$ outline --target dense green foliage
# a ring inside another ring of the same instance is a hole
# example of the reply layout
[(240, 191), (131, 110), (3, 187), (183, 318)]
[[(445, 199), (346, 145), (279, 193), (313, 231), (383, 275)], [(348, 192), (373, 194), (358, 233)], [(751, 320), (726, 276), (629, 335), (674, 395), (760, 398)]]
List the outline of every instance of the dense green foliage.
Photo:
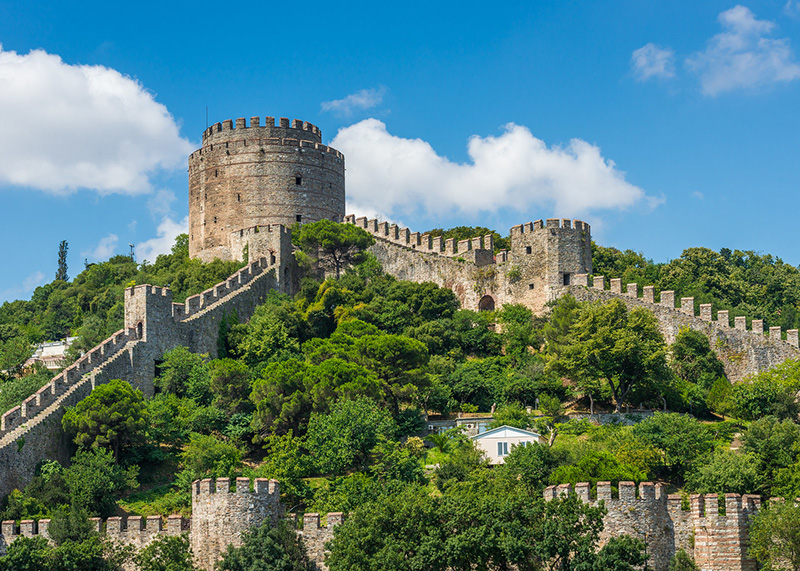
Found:
[(800, 571), (800, 507), (793, 502), (785, 503), (773, 503), (758, 513), (753, 520), (750, 531), (750, 555), (763, 565), (766, 571)]
[(274, 526), (268, 520), (261, 526), (254, 528), (243, 536), (243, 541), (240, 547), (229, 546), (216, 567), (216, 571), (307, 571), (311, 569), (307, 556), (295, 531), (285, 520)]
[(304, 252), (314, 258), (322, 270), (333, 271), (337, 278), (341, 275), (342, 271), (354, 263), (363, 260), (365, 250), (375, 242), (374, 237), (363, 229), (349, 224), (339, 224), (327, 219), (323, 219), (316, 222), (305, 224), (295, 229), (292, 241), (299, 245)]
[(714, 310), (730, 310), (730, 316), (745, 316), (764, 320), (765, 327), (780, 326), (785, 330), (800, 327), (800, 270), (778, 258), (749, 251), (722, 249), (718, 252), (705, 248), (688, 248), (678, 258), (666, 263), (655, 263), (630, 250), (621, 251), (592, 244), (593, 273), (610, 278), (622, 278), (623, 283), (637, 283), (641, 286), (654, 284), (658, 291), (674, 289), (676, 298), (695, 297), (695, 304), (712, 303)]
[(89, 396), (75, 406), (66, 410), (62, 420), (64, 431), (73, 438), (74, 443), (81, 447), (99, 447), (106, 448), (113, 452), (115, 458), (119, 459), (121, 455), (144, 443), (147, 421), (146, 407), (141, 391), (135, 390), (125, 381), (115, 379), (106, 384), (96, 387)]
[[(189, 483), (197, 478), (250, 476), (279, 479), (285, 505), (294, 511), (349, 512), (332, 545), (331, 570), (394, 569), (522, 569), (629, 570), (644, 564), (643, 543), (623, 536), (596, 551), (603, 510), (568, 499), (545, 503), (541, 498), (545, 485), (584, 481), (658, 480), (679, 491), (800, 496), (800, 429), (797, 422), (800, 362), (790, 361), (732, 387), (707, 337), (689, 330), (681, 331), (672, 345), (666, 344), (651, 313), (619, 303), (580, 303), (567, 295), (551, 305), (548, 314), (537, 318), (525, 307), (510, 304), (489, 313), (462, 310), (453, 291), (430, 283), (403, 282), (383, 274), (374, 258), (362, 252), (367, 242), (327, 223), (303, 226), (298, 235), (306, 257), (318, 257), (337, 278), (318, 280), (309, 271), (295, 297), (272, 292), (246, 324), (229, 314), (221, 323), (218, 360), (179, 347), (164, 354), (155, 382), (157, 395), (146, 401), (122, 379), (100, 387), (65, 415), (63, 425), (79, 449), (69, 466), (45, 461), (30, 484), (6, 497), (2, 519), (50, 517), (73, 529), (89, 515), (108, 515), (119, 507), (140, 515), (189, 511)], [(435, 414), (472, 413), (478, 422), (494, 410), (492, 427), (510, 425), (544, 434), (548, 444), (512, 448), (504, 465), (493, 467), (460, 429), (422, 437)], [(241, 548), (228, 550), (222, 569), (305, 569), (307, 564), (292, 530), (283, 526), (254, 530)], [(184, 241), (179, 241), (171, 257), (138, 267), (127, 257), (92, 266), (55, 292), (78, 286), (100, 269), (127, 268), (118, 286), (158, 266), (163, 274), (208, 266), (181, 263)], [(596, 248), (597, 266), (609, 276), (635, 272), (656, 282), (664, 269), (634, 255)], [(17, 340), (42, 331), (39, 321), (14, 321), (9, 312), (24, 307), (17, 302), (0, 307), (0, 357), (14, 354)], [(138, 563), (150, 569), (191, 569), (186, 543), (174, 538), (155, 545)], [(89, 340), (105, 334), (111, 307), (98, 302), (68, 326)], [(573, 409), (620, 413), (617, 422), (600, 426), (567, 418)], [(55, 550), (21, 543), (13, 561), (53, 561)], [(46, 374), (5, 382), (0, 400), (19, 398), (15, 383), (46, 383)], [(86, 535), (62, 539), (90, 555), (105, 548)], [(645, 417), (623, 415), (628, 406), (665, 410)], [(691, 569), (691, 562), (678, 553), (673, 569)], [(144, 491), (130, 493), (141, 481)]]

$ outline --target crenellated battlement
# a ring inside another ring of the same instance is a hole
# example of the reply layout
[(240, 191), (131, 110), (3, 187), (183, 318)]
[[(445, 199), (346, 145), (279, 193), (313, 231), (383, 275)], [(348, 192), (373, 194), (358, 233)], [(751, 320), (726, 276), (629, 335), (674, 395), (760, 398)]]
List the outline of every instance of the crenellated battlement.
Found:
[(653, 503), (663, 503), (668, 499), (663, 484), (654, 484), (650, 482), (642, 482), (637, 486), (633, 481), (619, 481), (616, 493), (610, 481), (597, 482), (594, 493), (590, 484), (586, 482), (574, 484), (565, 484), (548, 486), (544, 491), (544, 496), (547, 501), (564, 496), (577, 496), (583, 501), (587, 503), (600, 500), (608, 502), (615, 501)]
[(457, 241), (453, 238), (444, 239), (440, 236), (433, 237), (428, 234), (421, 234), (388, 222), (347, 214), (344, 218), (344, 223), (355, 225), (365, 230), (377, 238), (399, 246), (420, 252), (434, 254), (449, 257), (463, 257), (471, 252), (482, 251), (474, 261), (480, 265), (494, 262), (494, 239), (492, 234), (478, 236), (468, 239)]
[[(161, 535), (178, 535), (190, 531), (190, 520), (186, 519), (179, 515), (171, 515), (166, 518), (157, 515), (145, 517), (138, 516), (118, 517), (111, 517), (104, 522), (99, 518), (90, 518), (94, 531), (105, 535), (111, 539), (125, 545), (131, 545), (140, 550)], [(2, 521), (2, 538), (0, 542), (6, 549), (12, 542), (21, 537), (42, 537), (50, 541), (49, 529), (50, 519), (23, 520), (18, 524), (14, 521)]]
[(279, 498), (280, 492), (279, 482), (273, 479), (257, 478), (252, 481), (248, 478), (244, 477), (240, 477), (233, 481), (229, 478), (223, 478), (196, 480), (192, 485), (193, 502), (195, 497), (198, 499), (205, 496), (214, 497), (231, 494), (254, 494), (260, 496), (272, 496), (272, 499)]
[(519, 236), (523, 234), (550, 229), (570, 229), (582, 232), (590, 232), (590, 225), (583, 221), (576, 219), (546, 219), (544, 222), (542, 219), (514, 226), (509, 230), (513, 241), (514, 236)]
[(252, 130), (261, 129), (269, 131), (279, 130), (288, 130), (298, 132), (298, 137), (302, 137), (302, 133), (307, 133), (320, 141), (322, 136), (320, 128), (308, 122), (297, 119), (291, 121), (287, 118), (281, 118), (276, 122), (275, 117), (267, 116), (265, 119), (265, 124), (260, 126), (260, 116), (252, 116), (248, 127), (246, 118), (239, 118), (235, 120), (227, 120), (216, 123), (206, 129), (203, 133), (203, 142), (210, 138), (219, 133), (226, 133), (234, 130), (239, 131), (246, 129)]
[(241, 269), (225, 280), (193, 296), (187, 297), (183, 304), (172, 303), (170, 313), (174, 321), (183, 321), (225, 298), (236, 291), (250, 283), (253, 279), (262, 274), (276, 262), (265, 258), (260, 258)]
[(786, 330), (785, 336), (780, 327), (771, 327), (765, 332), (762, 319), (752, 319), (749, 328), (747, 324), (747, 318), (743, 316), (735, 316), (732, 328), (728, 309), (714, 312), (712, 304), (695, 304), (694, 297), (682, 297), (676, 305), (675, 291), (671, 290), (661, 291), (657, 301), (655, 286), (644, 286), (640, 293), (638, 284), (634, 283), (626, 284), (623, 289), (622, 279), (616, 278), (610, 279), (607, 285), (604, 276), (590, 276), (586, 274), (573, 276), (572, 285), (591, 288), (615, 295), (636, 300), (646, 305), (666, 308), (700, 320), (722, 329), (732, 329), (749, 332), (765, 338), (769, 341), (785, 343), (795, 348), (800, 347), (799, 333), (797, 329)]
[(681, 549), (693, 555), (696, 563), (705, 571), (755, 571), (755, 562), (747, 556), (749, 520), (760, 509), (761, 497), (752, 495), (726, 494), (720, 503), (717, 494), (691, 495), (690, 509), (685, 509), (681, 494), (667, 494), (664, 486), (650, 482), (641, 482), (638, 486), (633, 482), (619, 481), (616, 493), (611, 482), (597, 482), (594, 494), (590, 483), (565, 484), (547, 487), (544, 491), (545, 500), (550, 501), (563, 496), (577, 496), (585, 503), (602, 504), (607, 511), (600, 539), (601, 548), (611, 538), (627, 534), (646, 542), (651, 564), (656, 571), (665, 571), (675, 553)]
[(47, 384), (42, 387), (35, 393), (24, 400), (22, 404), (11, 409), (0, 417), (0, 439), (26, 423), (50, 407), (86, 375), (91, 374), (115, 356), (128, 342), (137, 338), (135, 330), (120, 330), (85, 354), (57, 375)]

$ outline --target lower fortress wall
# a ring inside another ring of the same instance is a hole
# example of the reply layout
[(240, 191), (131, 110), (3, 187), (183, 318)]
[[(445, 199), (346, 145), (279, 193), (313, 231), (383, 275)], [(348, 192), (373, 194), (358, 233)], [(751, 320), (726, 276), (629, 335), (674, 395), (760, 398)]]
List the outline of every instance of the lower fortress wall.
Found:
[[(618, 482), (618, 493), (613, 493), (611, 482), (598, 482), (594, 495), (588, 482), (548, 487), (543, 494), (548, 501), (567, 495), (576, 495), (585, 502), (597, 505), (602, 502), (607, 511), (599, 546), (605, 545), (610, 538), (628, 535), (643, 540), (650, 558), (648, 564), (656, 571), (666, 571), (674, 554), (681, 549), (692, 555), (702, 571), (756, 571), (756, 563), (747, 556), (750, 520), (760, 507), (760, 497), (726, 493), (721, 504), (716, 494), (690, 496), (690, 510), (683, 510), (681, 495), (667, 495), (661, 485), (643, 482), (638, 487), (632, 482)], [(98, 518), (93, 519), (96, 530), (122, 543), (141, 549), (161, 535), (188, 533), (196, 564), (202, 569), (210, 571), (229, 545), (240, 546), (245, 531), (266, 521), (274, 525), (285, 516), (296, 529), (295, 514), (285, 514), (279, 498), (279, 486), (276, 480), (238, 478), (234, 481), (227, 478), (198, 480), (192, 484), (192, 518), (188, 520), (176, 515), (165, 518), (161, 516), (110, 518), (104, 523)], [(302, 529), (297, 531), (315, 570), (324, 570), (325, 544), (333, 538), (335, 528), (343, 522), (343, 513), (327, 513), (327, 526), (320, 525), (320, 514), (304, 513)], [(49, 520), (25, 520), (18, 526), (12, 521), (3, 522), (0, 540), (0, 552), (4, 553), (8, 545), (19, 537), (40, 535), (48, 539)]]
[(671, 559), (677, 551), (682, 549), (692, 556), (701, 571), (756, 571), (757, 563), (748, 556), (750, 520), (761, 506), (761, 497), (752, 495), (726, 494), (721, 502), (716, 494), (694, 495), (690, 497), (690, 510), (684, 510), (681, 494), (667, 495), (661, 485), (642, 481), (637, 488), (634, 482), (618, 482), (618, 494), (612, 494), (612, 482), (597, 482), (596, 494), (592, 495), (590, 483), (566, 484), (545, 488), (545, 499), (549, 500), (566, 495), (576, 495), (583, 501), (597, 506), (602, 501), (607, 511), (600, 539), (601, 547), (614, 537), (629, 535), (644, 541), (650, 558), (647, 564), (657, 571), (667, 571)]

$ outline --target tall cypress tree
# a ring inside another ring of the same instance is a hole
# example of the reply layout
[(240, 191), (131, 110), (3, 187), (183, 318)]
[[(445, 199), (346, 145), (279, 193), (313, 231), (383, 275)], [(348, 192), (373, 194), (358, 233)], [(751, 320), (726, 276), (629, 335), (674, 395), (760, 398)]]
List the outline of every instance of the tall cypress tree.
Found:
[(67, 262), (68, 242), (64, 240), (60, 242), (58, 256), (58, 268), (55, 276), (55, 280), (59, 280), (68, 281), (69, 279), (67, 271)]

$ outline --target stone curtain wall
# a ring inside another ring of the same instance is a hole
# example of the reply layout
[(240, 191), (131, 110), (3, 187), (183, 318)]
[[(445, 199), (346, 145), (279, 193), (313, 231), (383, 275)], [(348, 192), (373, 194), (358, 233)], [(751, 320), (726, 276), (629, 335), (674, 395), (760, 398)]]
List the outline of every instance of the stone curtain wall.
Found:
[(290, 226), (298, 221), (311, 222), (325, 218), (340, 221), (345, 212), (344, 156), (338, 151), (321, 143), (321, 131), (310, 123), (282, 118), (276, 127), (274, 117), (266, 117), (266, 126), (260, 126), (260, 117), (251, 117), (249, 128), (244, 118), (217, 123), (204, 132), (202, 148), (189, 155), (189, 220), (190, 256), (207, 261), (214, 259), (240, 259), (241, 251), (231, 247), (229, 237), (232, 232), (245, 228), (275, 224)]
[(582, 501), (596, 505), (602, 502), (607, 510), (600, 545), (605, 545), (611, 538), (626, 534), (644, 541), (650, 558), (648, 563), (657, 571), (666, 571), (674, 554), (681, 548), (691, 555), (703, 571), (755, 571), (756, 563), (747, 557), (749, 521), (761, 505), (758, 496), (725, 495), (724, 515), (720, 515), (716, 494), (697, 495), (691, 496), (691, 511), (683, 511), (681, 495), (677, 494), (666, 495), (661, 485), (643, 481), (638, 487), (632, 482), (619, 482), (617, 495), (612, 494), (612, 482), (597, 482), (595, 497), (591, 495), (590, 483), (566, 484), (545, 488), (545, 499), (550, 500), (563, 495), (577, 495)]
[[(303, 529), (297, 532), (302, 537), (303, 546), (310, 560), (313, 571), (327, 571), (327, 567), (325, 564), (325, 556), (328, 552), (324, 545), (333, 538), (335, 527), (343, 522), (343, 514), (340, 512), (331, 512), (327, 514), (327, 526), (321, 525), (319, 513), (306, 513), (303, 517)], [(294, 521), (293, 517), (290, 521)]]
[(198, 295), (188, 298), (184, 304), (173, 304), (170, 289), (145, 285), (125, 289), (125, 320), (126, 328), (91, 350), (18, 407), (7, 412), (0, 420), (0, 496), (25, 486), (31, 479), (39, 461), (46, 458), (65, 462), (69, 461), (71, 446), (61, 429), (61, 421), (65, 407), (74, 406), (89, 395), (95, 387), (117, 378), (127, 380), (147, 396), (152, 396), (156, 363), (166, 351), (179, 346), (186, 346), (194, 352), (216, 355), (220, 321), (234, 311), (240, 319), (246, 321), (271, 289), (283, 290), (285, 284), (278, 277), (288, 269), (286, 258), (276, 256), (274, 264), (270, 265), (270, 259), (264, 258), (250, 264), (223, 282)]
[(668, 343), (672, 343), (681, 329), (688, 327), (707, 335), (712, 346), (724, 364), (726, 373), (731, 382), (739, 382), (747, 376), (760, 372), (783, 362), (787, 359), (800, 357), (798, 346), (798, 330), (786, 331), (786, 340), (782, 340), (781, 327), (773, 327), (765, 334), (762, 320), (752, 320), (751, 330), (746, 329), (746, 317), (735, 317), (734, 327), (730, 326), (728, 311), (717, 311), (717, 320), (713, 319), (713, 310), (710, 304), (700, 304), (699, 315), (695, 313), (694, 298), (682, 298), (680, 306), (675, 308), (674, 291), (663, 291), (660, 295), (660, 301), (656, 303), (654, 287), (646, 286), (640, 298), (637, 284), (628, 284), (624, 292), (619, 279), (610, 280), (610, 290), (605, 289), (605, 280), (603, 276), (594, 276), (591, 285), (589, 276), (579, 275), (573, 279), (572, 285), (562, 288), (561, 294), (569, 293), (580, 301), (607, 301), (613, 299), (622, 299), (629, 308), (643, 307), (653, 312), (658, 320), (660, 329)]
[(521, 303), (542, 314), (546, 305), (572, 276), (591, 272), (591, 238), (589, 225), (581, 221), (550, 219), (545, 222), (541, 220), (513, 227), (511, 231), (512, 243), (510, 251), (500, 250), (495, 257), (492, 235), (487, 235), (459, 241), (434, 237), (374, 219), (358, 218), (351, 215), (345, 217), (345, 222), (359, 226), (373, 235), (378, 240), (370, 250), (382, 264), (386, 272), (398, 278), (419, 282), (429, 281), (454, 290), (463, 308), (475, 310), (488, 308), (481, 302), (491, 298), (490, 308), (499, 307), (506, 303)]

